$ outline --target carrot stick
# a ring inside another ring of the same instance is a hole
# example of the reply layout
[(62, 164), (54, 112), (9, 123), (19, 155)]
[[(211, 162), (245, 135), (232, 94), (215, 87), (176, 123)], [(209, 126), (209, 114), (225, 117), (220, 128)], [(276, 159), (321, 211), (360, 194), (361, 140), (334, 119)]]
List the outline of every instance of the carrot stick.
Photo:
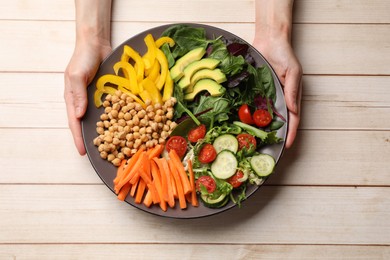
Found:
[(175, 181), (176, 185), (177, 192), (179, 200), (179, 204), (181, 209), (185, 209), (187, 207), (185, 195), (184, 193), (182, 184), (178, 173), (173, 161), (169, 159), (168, 163), (171, 173)]
[(163, 192), (161, 183), (161, 179), (159, 170), (157, 164), (154, 160), (151, 160), (151, 172), (153, 180), (153, 182), (156, 188), (160, 198), (160, 204), (159, 202), (160, 208), (164, 211), (168, 210), (167, 209), (166, 202), (163, 198)]
[(154, 160), (158, 167), (160, 174), (161, 179), (162, 195), (162, 199), (167, 202), (168, 202), (169, 198), (168, 197), (168, 193), (167, 182), (166, 175), (164, 171), (164, 168), (162, 162), (165, 159), (161, 159), (155, 158), (152, 160)]
[(133, 197), (135, 196), (138, 185), (138, 182), (133, 185), (131, 185), (130, 196)]
[[(179, 198), (178, 197), (178, 194), (175, 181), (175, 177), (174, 179), (172, 175), (171, 178), (172, 176), (171, 181), (172, 192), (175, 199)], [(168, 164), (169, 166), (169, 163)]]
[(155, 145), (152, 149), (148, 150), (149, 153), (148, 154), (149, 159), (153, 159), (155, 157), (159, 157), (164, 149), (164, 146), (160, 144)]
[(143, 202), (144, 205), (149, 208), (151, 205), (153, 201), (152, 198), (152, 194), (150, 190), (148, 190), (144, 199)]
[(188, 194), (188, 193), (192, 192), (191, 186), (187, 175), (185, 171), (184, 167), (179, 157), (174, 149), (172, 149), (171, 151), (170, 149), (169, 155), (175, 166), (179, 174), (183, 187), (184, 194)]
[(117, 170), (117, 174), (115, 179), (113, 180), (114, 184), (114, 185), (118, 185), (117, 184), (122, 177), (127, 160), (125, 159), (124, 158), (121, 162), (121, 163)]
[(160, 158), (163, 169), (163, 172), (165, 176), (167, 189), (167, 195), (168, 199), (167, 201), (168, 205), (172, 208), (175, 206), (175, 202), (173, 193), (172, 186), (171, 175), (167, 160), (164, 158)]
[(158, 192), (156, 186), (152, 183), (148, 184), (147, 185), (149, 191), (150, 191), (152, 198), (153, 204), (157, 204), (160, 203), (161, 200)]
[(130, 181), (135, 173), (136, 173), (138, 169), (142, 164), (141, 165), (142, 161), (138, 159), (144, 152), (144, 148), (142, 148), (138, 150), (137, 153), (133, 155), (133, 156), (128, 163), (128, 164), (124, 170), (123, 176), (116, 186), (115, 188), (115, 192), (118, 193), (121, 188), (122, 188), (124, 184)]
[(190, 177), (190, 184), (192, 189), (191, 196), (191, 202), (192, 206), (196, 207), (199, 206), (198, 197), (197, 199), (195, 184), (195, 176), (193, 171), (192, 162), (193, 161), (189, 160), (187, 161), (188, 167), (188, 169)]
[(122, 201), (124, 201), (129, 193), (130, 189), (131, 189), (131, 185), (128, 183), (126, 183), (119, 192), (117, 196), (118, 199)]
[(146, 188), (146, 186), (145, 182), (141, 179), (139, 179), (139, 181), (138, 186), (135, 198), (135, 203), (140, 204), (142, 201), (143, 196)]
[(148, 157), (146, 153), (147, 152), (142, 153), (142, 154), (137, 162), (137, 164), (133, 167), (136, 168), (138, 165), (137, 169), (135, 169), (134, 169), (134, 173), (129, 181), (131, 184), (135, 184), (138, 180), (140, 176), (140, 168), (144, 168), (145, 170), (145, 166), (147, 169), (149, 164), (148, 161)]

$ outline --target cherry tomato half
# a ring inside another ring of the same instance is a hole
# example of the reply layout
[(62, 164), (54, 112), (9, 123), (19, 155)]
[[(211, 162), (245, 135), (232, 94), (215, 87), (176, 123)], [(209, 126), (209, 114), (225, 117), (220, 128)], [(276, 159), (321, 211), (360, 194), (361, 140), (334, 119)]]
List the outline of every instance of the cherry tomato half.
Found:
[(252, 117), (251, 112), (248, 105), (246, 104), (242, 104), (238, 111), (239, 118), (241, 122), (248, 124), (254, 124), (254, 121)]
[(174, 149), (180, 158), (181, 158), (185, 155), (187, 148), (187, 142), (185, 138), (181, 136), (171, 136), (168, 140), (166, 144), (166, 149), (168, 152), (173, 149), (173, 151)]
[(251, 135), (246, 133), (242, 133), (242, 134), (237, 135), (238, 145), (238, 150), (240, 150), (244, 148), (245, 147), (248, 152), (257, 150), (256, 149), (257, 143), (255, 137)]
[(209, 144), (204, 144), (199, 153), (198, 158), (199, 162), (204, 163), (210, 163), (216, 159), (217, 153), (213, 145)]
[(205, 138), (204, 137), (206, 133), (206, 126), (203, 124), (200, 125), (190, 130), (188, 134), (188, 139), (191, 143), (195, 143), (199, 140), (203, 138)]
[(214, 179), (212, 177), (208, 176), (201, 176), (197, 179), (196, 183), (196, 187), (197, 191), (201, 192), (201, 185), (202, 185), (207, 189), (208, 193), (212, 193), (215, 191), (216, 187), (216, 183)]
[(235, 174), (228, 179), (228, 183), (229, 183), (234, 187), (232, 188), (237, 188), (241, 186), (242, 182), (239, 181), (244, 175), (242, 171), (238, 170)]
[(272, 120), (272, 116), (271, 115), (267, 110), (263, 109), (259, 109), (255, 111), (253, 115), (253, 119), (255, 123), (258, 127), (265, 127), (269, 125)]

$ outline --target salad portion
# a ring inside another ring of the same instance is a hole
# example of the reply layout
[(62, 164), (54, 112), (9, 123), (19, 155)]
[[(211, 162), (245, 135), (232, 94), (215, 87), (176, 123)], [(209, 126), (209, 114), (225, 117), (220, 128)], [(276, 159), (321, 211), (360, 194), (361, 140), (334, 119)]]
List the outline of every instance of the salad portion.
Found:
[(187, 209), (190, 204), (195, 208), (199, 206), (198, 199), (207, 208), (214, 210), (222, 208), (231, 202), (238, 205), (250, 195), (254, 188), (260, 186), (268, 176), (274, 172), (276, 160), (269, 151), (272, 146), (284, 142), (278, 133), (280, 128), (285, 127), (286, 119), (275, 108), (277, 92), (271, 69), (266, 65), (258, 64), (258, 54), (246, 43), (236, 38), (226, 38), (222, 35), (208, 35), (204, 27), (180, 24), (168, 27), (156, 37), (150, 33), (143, 38), (146, 48), (146, 53), (140, 53), (132, 46), (124, 44), (118, 60), (113, 61), (112, 71), (99, 76), (94, 83), (95, 87), (93, 95), (95, 107), (102, 111), (96, 123), (96, 134), (92, 142), (102, 160), (106, 160), (116, 167), (116, 176), (107, 176), (112, 184), (110, 186), (120, 200), (130, 200), (149, 208), (157, 204), (164, 212), (171, 208)]
[[(276, 101), (276, 90), (271, 71), (267, 65), (257, 67), (246, 43), (228, 40), (223, 37), (217, 37), (213, 39), (206, 39), (205, 29), (192, 27), (185, 25), (179, 25), (168, 28), (162, 35), (172, 38), (176, 44), (171, 47), (166, 44), (161, 47), (168, 59), (171, 75), (175, 84), (174, 93), (177, 103), (175, 107), (174, 120), (178, 123), (183, 122), (184, 127), (178, 126), (172, 133), (166, 144), (166, 150), (176, 150), (184, 161), (192, 160), (196, 183), (196, 188), (201, 200), (205, 206), (215, 208), (222, 207), (230, 200), (238, 204), (246, 198), (246, 189), (248, 185), (259, 185), (273, 172), (275, 165), (275, 159), (270, 155), (259, 152), (262, 147), (278, 143), (284, 141), (277, 136), (277, 130), (284, 125), (285, 119), (278, 113), (273, 105)], [(188, 127), (185, 121), (192, 121), (193, 128)]]

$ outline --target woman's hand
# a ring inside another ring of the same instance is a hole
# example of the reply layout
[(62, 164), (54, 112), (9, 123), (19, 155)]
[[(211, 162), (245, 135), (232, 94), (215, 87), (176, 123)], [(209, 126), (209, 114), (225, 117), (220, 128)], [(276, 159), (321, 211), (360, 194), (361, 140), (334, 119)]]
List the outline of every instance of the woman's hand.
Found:
[(87, 87), (94, 77), (101, 62), (111, 51), (111, 46), (108, 44), (93, 44), (89, 42), (82, 42), (77, 43), (72, 57), (65, 71), (64, 79), (65, 83), (64, 97), (66, 102), (68, 121), (69, 127), (72, 133), (76, 147), (80, 155), (84, 155), (86, 152), (83, 141), (81, 130), (81, 119), (86, 112), (87, 104)]
[(286, 104), (288, 109), (289, 117), (288, 133), (285, 147), (290, 148), (295, 140), (300, 120), (301, 93), (302, 91), (302, 68), (292, 48), (291, 43), (292, 11), (293, 1), (285, 0), (277, 0), (273, 1), (265, 0), (256, 0), (256, 25), (255, 38), (253, 43), (254, 47), (258, 49), (272, 66), (280, 80), (283, 87)]
[(79, 153), (83, 156), (86, 152), (83, 141), (81, 129), (81, 119), (86, 112), (87, 104), (87, 87), (94, 77), (102, 60), (111, 52), (111, 45), (110, 41), (111, 27), (110, 21), (111, 17), (111, 0), (75, 0), (76, 14), (76, 42), (74, 52), (64, 74), (65, 85), (64, 96), (67, 109), (68, 123), (74, 139), (74, 142)]

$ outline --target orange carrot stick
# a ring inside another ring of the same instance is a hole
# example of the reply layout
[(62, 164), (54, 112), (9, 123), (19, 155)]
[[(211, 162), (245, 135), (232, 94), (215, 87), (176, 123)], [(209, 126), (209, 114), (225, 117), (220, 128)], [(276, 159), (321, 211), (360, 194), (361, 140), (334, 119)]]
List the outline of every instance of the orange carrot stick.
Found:
[(142, 165), (142, 160), (139, 160), (139, 158), (143, 153), (144, 155), (144, 150), (142, 147), (141, 149), (137, 151), (137, 153), (133, 155), (133, 156), (128, 163), (128, 164), (125, 169), (121, 179), (118, 183), (115, 188), (115, 192), (118, 193), (125, 183), (129, 182), (133, 177), (133, 175), (137, 172), (138, 168)]
[(154, 160), (151, 160), (151, 172), (153, 180), (153, 182), (156, 188), (160, 198), (160, 204), (159, 202), (160, 208), (164, 211), (168, 210), (167, 209), (166, 202), (163, 198), (163, 192), (161, 183), (161, 179), (159, 170), (157, 164)]
[(130, 195), (131, 197), (135, 197), (136, 191), (138, 186), (138, 182), (133, 185), (131, 185)]
[(200, 205), (199, 204), (196, 192), (195, 181), (195, 176), (193, 171), (192, 162), (193, 161), (189, 160), (187, 161), (188, 167), (188, 169), (190, 177), (190, 184), (192, 189), (191, 196), (191, 202), (192, 206), (196, 207)]
[(158, 192), (156, 186), (152, 183), (148, 184), (147, 185), (149, 191), (150, 191), (152, 198), (153, 204), (157, 204), (160, 203), (161, 200)]
[(158, 167), (160, 174), (161, 179), (162, 195), (162, 199), (167, 202), (168, 202), (169, 198), (168, 197), (168, 193), (167, 182), (166, 175), (164, 171), (164, 166), (163, 168), (162, 161), (163, 159), (154, 158), (153, 160), (154, 160)]
[(164, 145), (158, 144), (157, 145), (152, 148), (153, 149), (148, 150), (149, 153), (148, 154), (149, 159), (153, 159), (155, 157), (159, 157), (164, 149)]
[(143, 196), (146, 188), (146, 186), (145, 182), (141, 179), (139, 179), (139, 181), (136, 194), (135, 199), (135, 203), (140, 204), (142, 201)]
[(138, 166), (137, 168), (138, 169), (134, 169), (134, 173), (130, 180), (128, 181), (132, 184), (135, 184), (138, 180), (140, 176), (140, 169), (142, 168), (144, 169), (149, 167), (149, 163), (147, 155), (145, 151), (140, 157), (137, 163), (139, 163), (134, 166), (134, 168), (136, 168), (136, 166)]
[(163, 169), (164, 169), (163, 172), (165, 174), (167, 190), (168, 199), (167, 203), (172, 209), (175, 205), (175, 203), (173, 191), (171, 178), (171, 174), (167, 160), (164, 158), (160, 158), (161, 161)]
[[(179, 198), (178, 197), (178, 194), (176, 186), (175, 178), (171, 175), (171, 182), (172, 192), (175, 199)], [(169, 163), (168, 164), (169, 166)]]
[(150, 190), (148, 190), (143, 201), (143, 204), (147, 207), (149, 208), (151, 205), (153, 201), (152, 198), (152, 194)]
[(179, 157), (174, 149), (172, 149), (171, 151), (170, 149), (169, 155), (175, 166), (179, 174), (183, 187), (184, 194), (192, 193), (190, 192), (192, 191), (191, 186), (188, 177), (186, 173), (183, 165)]
[(187, 207), (185, 195), (183, 189), (183, 188), (179, 175), (175, 166), (172, 160), (169, 160), (168, 163), (171, 173), (175, 181), (176, 185), (177, 192), (179, 200), (179, 204), (181, 209), (185, 209)]
[(130, 189), (131, 189), (131, 185), (128, 183), (126, 183), (119, 192), (117, 196), (118, 199), (122, 201), (124, 201), (129, 193)]
[(121, 162), (121, 163), (117, 170), (117, 174), (115, 179), (113, 180), (114, 184), (114, 185), (118, 185), (117, 184), (122, 177), (127, 160), (125, 159), (124, 158)]

